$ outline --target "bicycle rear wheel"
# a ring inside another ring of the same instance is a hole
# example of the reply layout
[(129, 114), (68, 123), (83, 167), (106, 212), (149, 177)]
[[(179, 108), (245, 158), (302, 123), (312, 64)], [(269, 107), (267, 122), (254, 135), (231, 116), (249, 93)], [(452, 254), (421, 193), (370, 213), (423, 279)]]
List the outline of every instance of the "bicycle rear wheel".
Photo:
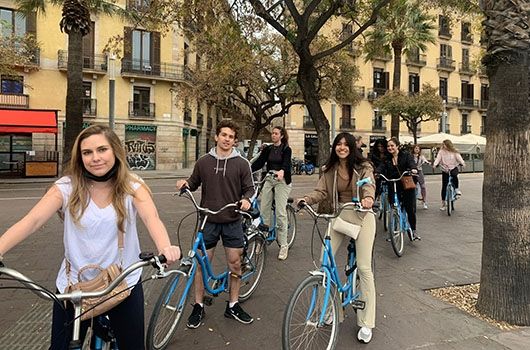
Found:
[[(334, 285), (331, 285), (331, 291), (326, 310), (323, 310), (324, 297), (326, 289), (324, 285), (323, 276), (308, 276), (304, 281), (302, 281), (292, 295), (290, 299), (283, 318), (282, 335), (282, 344), (284, 350), (293, 350), (297, 349), (304, 350), (330, 350), (335, 348), (339, 328), (339, 307), (341, 307), (340, 296)], [(320, 323), (321, 312), (325, 312), (324, 322)]]
[(294, 208), (290, 205), (288, 204), (286, 208), (287, 212), (287, 221), (288, 225), (287, 234), (287, 239), (288, 247), (291, 248), (294, 243), (296, 237), (297, 229), (297, 219), (296, 217)]
[(451, 212), (454, 210), (453, 202), (454, 194), (454, 190), (452, 185), (448, 185), (450, 186), (447, 186), (446, 200), (446, 207), (448, 216), (451, 216)]
[(260, 282), (266, 260), (266, 246), (264, 238), (260, 235), (255, 235), (248, 240), (246, 253), (247, 255), (246, 262), (246, 270), (242, 271), (241, 285), (239, 292), (239, 302), (247, 301), (257, 288)]
[(403, 233), (401, 225), (400, 217), (397, 209), (393, 208), (390, 214), (391, 218), (390, 219), (389, 232), (391, 244), (394, 251), (397, 256), (400, 257), (403, 255), (404, 245), (404, 240)]
[(166, 283), (156, 303), (149, 322), (146, 339), (147, 350), (162, 350), (167, 347), (173, 336), (181, 319), (187, 304), (188, 295), (189, 290), (186, 289), (190, 277), (181, 274), (177, 274)]

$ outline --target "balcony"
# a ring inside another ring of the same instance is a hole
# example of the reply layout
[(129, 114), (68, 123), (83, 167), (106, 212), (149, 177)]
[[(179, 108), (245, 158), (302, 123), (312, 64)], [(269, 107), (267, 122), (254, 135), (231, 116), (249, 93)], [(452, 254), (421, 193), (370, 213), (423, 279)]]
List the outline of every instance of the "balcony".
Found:
[(452, 59), (445, 57), (441, 57), (437, 59), (437, 69), (441, 71), (446, 71), (451, 72), (455, 70), (455, 61)]
[(382, 52), (374, 55), (372, 60), (377, 61), (375, 60), (386, 62), (388, 62), (392, 60), (392, 56), (390, 53)]
[(21, 94), (13, 94), (3, 93), (1, 94), (0, 95), (0, 107), (5, 108), (25, 109), (29, 108), (29, 95)]
[(191, 110), (187, 108), (184, 111), (184, 117), (183, 115), (184, 122), (189, 124), (190, 122), (191, 124), (192, 120)]
[(93, 117), (97, 116), (97, 100), (92, 98), (83, 98), (83, 116), (86, 117)]
[(198, 127), (202, 127), (204, 124), (204, 117), (202, 113), (197, 113), (197, 125)]
[(363, 86), (354, 86), (354, 93), (360, 96), (362, 100), (363, 98), (364, 100), (366, 92), (365, 91), (365, 87)]
[(464, 44), (469, 44), (469, 45), (473, 44), (473, 38), (471, 33), (467, 32), (462, 32), (461, 35), (461, 42)]
[[(94, 55), (92, 56), (83, 56), (83, 71), (92, 73), (97, 74), (101, 74), (103, 75), (107, 73), (107, 55)], [(67, 71), (68, 57), (68, 50), (58, 50), (58, 69), (63, 71)]]
[(150, 78), (160, 80), (175, 82), (190, 82), (192, 78), (192, 72), (188, 66), (179, 64), (167, 63), (156, 64), (143, 62), (139, 60), (122, 59), (122, 65), (121, 70), (122, 76), (127, 77)]
[(155, 103), (138, 103), (133, 101), (129, 101), (129, 117), (136, 118), (154, 119), (155, 117)]
[(463, 98), (460, 100), (460, 104), (459, 108), (462, 109), (478, 109), (479, 107), (479, 100), (477, 99), (467, 98)]
[(461, 62), (459, 66), (459, 73), (462, 75), (472, 76), (473, 75), (476, 73), (476, 69), (473, 68), (469, 63), (470, 62)]
[(451, 39), (452, 35), (452, 34), (449, 28), (445, 26), (443, 26), (439, 28), (438, 36), (441, 38), (446, 39)]
[(340, 129), (343, 130), (354, 130), (355, 128), (355, 118), (349, 117), (351, 118), (340, 118)]
[(443, 129), (443, 124), (440, 122), (438, 126), (438, 132), (441, 132), (450, 133), (450, 124), (448, 123), (445, 124), (445, 129)]
[(487, 72), (486, 67), (481, 65), (478, 70), (478, 74), (480, 78), (488, 79), (488, 75)]
[(385, 132), (386, 130), (386, 120), (378, 119), (373, 119), (372, 127), (372, 131), (375, 132)]
[(303, 128), (307, 130), (314, 130), (315, 128), (314, 124), (311, 118), (311, 117), (306, 115), (306, 116), (303, 117)]
[(406, 65), (408, 66), (419, 67), (425, 67), (426, 65), (426, 56), (425, 54), (422, 54), (418, 55), (407, 55), (406, 61)]
[(150, 9), (151, 1), (149, 0), (127, 0), (126, 6), (127, 10), (135, 10), (138, 12), (146, 12)]
[(481, 100), (480, 101), (479, 110), (484, 111), (486, 111), (488, 108), (489, 104), (489, 100), (485, 100), (483, 99)]
[(461, 125), (461, 135), (463, 135), (471, 133), (471, 125)]
[(451, 96), (447, 97), (446, 98), (446, 106), (452, 108), (456, 108), (460, 106), (460, 103), (459, 98), (455, 97), (449, 97)]

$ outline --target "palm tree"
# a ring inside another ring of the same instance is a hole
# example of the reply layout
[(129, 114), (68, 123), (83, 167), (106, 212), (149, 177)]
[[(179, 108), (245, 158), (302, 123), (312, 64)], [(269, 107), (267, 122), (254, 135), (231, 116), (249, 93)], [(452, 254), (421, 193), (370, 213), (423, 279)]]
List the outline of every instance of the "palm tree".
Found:
[[(371, 31), (367, 35), (367, 41), (365, 47), (366, 59), (371, 60), (382, 55), (393, 53), (394, 59), (394, 67), (392, 89), (399, 90), (401, 81), (401, 70), (402, 54), (407, 53), (413, 50), (425, 51), (428, 43), (435, 43), (435, 37), (432, 31), (435, 29), (433, 17), (423, 11), (419, 1), (415, 0), (391, 0), (390, 4), (381, 12), (380, 17)], [(399, 137), (399, 116), (392, 113), (391, 126), (391, 136), (395, 137)]]
[(121, 16), (119, 17), (129, 18), (127, 12), (115, 4), (110, 1), (98, 0), (16, 0), (19, 10), (24, 13), (40, 12), (45, 15), (47, 6), (62, 6), (62, 18), (59, 24), (61, 31), (65, 32), (68, 36), (67, 90), (65, 115), (66, 125), (64, 132), (63, 155), (63, 165), (69, 161), (72, 147), (76, 137), (82, 129), (83, 117), (83, 106), (82, 102), (83, 92), (82, 86), (83, 80), (83, 49), (82, 45), (83, 37), (89, 33), (91, 29), (91, 24), (90, 13), (111, 15), (116, 14)]

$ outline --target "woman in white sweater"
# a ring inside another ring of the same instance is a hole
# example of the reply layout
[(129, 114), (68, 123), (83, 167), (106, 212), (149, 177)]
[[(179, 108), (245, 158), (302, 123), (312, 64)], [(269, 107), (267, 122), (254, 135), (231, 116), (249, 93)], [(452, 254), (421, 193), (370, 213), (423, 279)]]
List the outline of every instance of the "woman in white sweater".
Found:
[(451, 175), (454, 188), (457, 195), (463, 195), (459, 187), (459, 183), (458, 176), (459, 170), (458, 166), (465, 166), (465, 162), (459, 152), (455, 148), (453, 144), (450, 140), (446, 139), (442, 143), (441, 147), (433, 164), (434, 169), (439, 165), (442, 171), (442, 184), (441, 193), (442, 205), (440, 210), (446, 210), (445, 205), (446, 189), (449, 179), (449, 175)]

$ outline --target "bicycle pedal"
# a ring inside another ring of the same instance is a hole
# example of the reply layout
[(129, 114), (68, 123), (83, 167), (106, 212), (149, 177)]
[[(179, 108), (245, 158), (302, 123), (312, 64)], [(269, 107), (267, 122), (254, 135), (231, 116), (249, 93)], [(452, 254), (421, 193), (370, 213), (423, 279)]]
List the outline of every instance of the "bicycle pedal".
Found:
[[(213, 303), (213, 298), (210, 296), (204, 296), (203, 299), (203, 303), (208, 306), (211, 306)], [(218, 295), (213, 295), (216, 296)]]
[(352, 307), (357, 310), (364, 310), (365, 306), (365, 302), (360, 300), (356, 300), (352, 302), (351, 303)]

